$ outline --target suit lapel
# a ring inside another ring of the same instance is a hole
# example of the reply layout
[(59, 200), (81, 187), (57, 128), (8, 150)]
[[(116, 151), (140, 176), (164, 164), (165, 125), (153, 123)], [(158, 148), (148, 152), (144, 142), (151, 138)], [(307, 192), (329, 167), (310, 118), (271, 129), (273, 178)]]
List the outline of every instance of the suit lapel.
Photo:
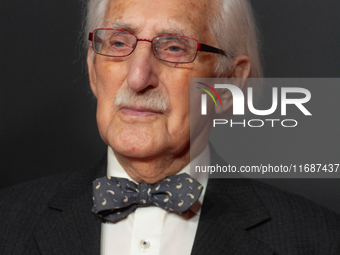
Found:
[(101, 221), (99, 217), (92, 213), (92, 181), (97, 178), (106, 174), (106, 157), (101, 162), (98, 167), (89, 171), (78, 174), (72, 174), (72, 178), (69, 178), (60, 191), (49, 204), (49, 207), (39, 223), (35, 232), (35, 239), (42, 254), (75, 254), (75, 251), (80, 254), (100, 254), (100, 241)]
[[(251, 235), (250, 229), (266, 221), (270, 220), (270, 216), (257, 195), (251, 184), (252, 180), (242, 179), (209, 179), (207, 190), (204, 199), (203, 206), (193, 248), (192, 255), (222, 254), (245, 255), (260, 255), (273, 254), (274, 252), (271, 248), (256, 239), (256, 236)], [(212, 164), (227, 165), (212, 149)]]

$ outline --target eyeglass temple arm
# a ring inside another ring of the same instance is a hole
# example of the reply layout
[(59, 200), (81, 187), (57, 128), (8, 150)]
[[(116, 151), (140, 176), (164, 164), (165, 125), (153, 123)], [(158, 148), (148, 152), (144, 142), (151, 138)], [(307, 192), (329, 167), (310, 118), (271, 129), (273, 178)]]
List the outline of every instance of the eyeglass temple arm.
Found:
[(198, 45), (198, 49), (196, 50), (201, 51), (215, 53), (225, 55), (223, 56), (227, 56), (225, 52), (222, 50), (208, 45), (199, 43)]
[(93, 32), (90, 32), (89, 35), (88, 40), (91, 41), (94, 39), (94, 42), (100, 42), (101, 44), (102, 40), (102, 39), (97, 36), (94, 36)]

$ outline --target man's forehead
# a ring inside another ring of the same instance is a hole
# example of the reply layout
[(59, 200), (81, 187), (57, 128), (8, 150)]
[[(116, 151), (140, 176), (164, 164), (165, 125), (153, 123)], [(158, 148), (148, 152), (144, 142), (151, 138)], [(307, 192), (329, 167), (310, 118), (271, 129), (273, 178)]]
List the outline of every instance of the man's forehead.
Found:
[(194, 31), (203, 33), (208, 29), (209, 13), (212, 13), (212, 7), (210, 2), (217, 2), (206, 0), (198, 0), (194, 1), (190, 0), (169, 0), (165, 1), (153, 0), (130, 0), (126, 1), (122, 0), (109, 0), (104, 21), (104, 25), (108, 27), (112, 27), (125, 30), (137, 34), (143, 30), (149, 29), (154, 31), (155, 35), (164, 34), (175, 34), (193, 36)]

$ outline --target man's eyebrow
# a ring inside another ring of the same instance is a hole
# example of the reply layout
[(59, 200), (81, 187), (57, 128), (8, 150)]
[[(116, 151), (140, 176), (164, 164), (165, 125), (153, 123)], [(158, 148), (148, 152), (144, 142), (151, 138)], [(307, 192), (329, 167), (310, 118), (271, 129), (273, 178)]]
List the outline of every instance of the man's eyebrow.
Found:
[(107, 25), (108, 27), (123, 30), (129, 32), (133, 34), (138, 34), (139, 31), (140, 33), (140, 29), (135, 26), (132, 25), (132, 24), (118, 20), (107, 20)]
[(169, 34), (170, 36), (170, 34), (175, 35), (179, 35), (186, 36), (186, 34), (183, 30), (175, 28), (170, 28), (172, 29), (167, 29), (159, 30), (161, 31), (157, 32), (157, 35), (165, 35)]
[[(107, 22), (107, 27), (123, 30), (129, 32), (133, 34), (137, 34), (141, 32), (142, 29), (138, 27), (131, 24), (132, 23), (125, 22), (118, 20), (106, 20)], [(184, 31), (184, 30), (176, 28), (171, 28), (167, 29), (163, 29), (156, 32), (156, 36), (163, 35), (171, 34), (176, 35), (181, 35), (186, 36), (186, 34)]]

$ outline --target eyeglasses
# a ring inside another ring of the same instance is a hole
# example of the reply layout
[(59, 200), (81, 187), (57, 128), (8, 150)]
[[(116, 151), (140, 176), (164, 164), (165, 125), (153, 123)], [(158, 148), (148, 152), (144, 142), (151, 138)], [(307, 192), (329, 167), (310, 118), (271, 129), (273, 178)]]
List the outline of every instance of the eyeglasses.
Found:
[(133, 34), (123, 30), (107, 28), (99, 28), (101, 29), (96, 29), (91, 33), (89, 33), (89, 40), (92, 41), (93, 50), (98, 54), (110, 57), (125, 57), (131, 54), (136, 48), (138, 41), (145, 41), (151, 43), (154, 55), (160, 60), (172, 63), (189, 63), (194, 61), (197, 55), (197, 51), (201, 51), (214, 53), (227, 56), (223, 50), (205, 44), (199, 43), (196, 39), (185, 36), (177, 35), (163, 35), (155, 37), (151, 40), (147, 39), (139, 39)]

